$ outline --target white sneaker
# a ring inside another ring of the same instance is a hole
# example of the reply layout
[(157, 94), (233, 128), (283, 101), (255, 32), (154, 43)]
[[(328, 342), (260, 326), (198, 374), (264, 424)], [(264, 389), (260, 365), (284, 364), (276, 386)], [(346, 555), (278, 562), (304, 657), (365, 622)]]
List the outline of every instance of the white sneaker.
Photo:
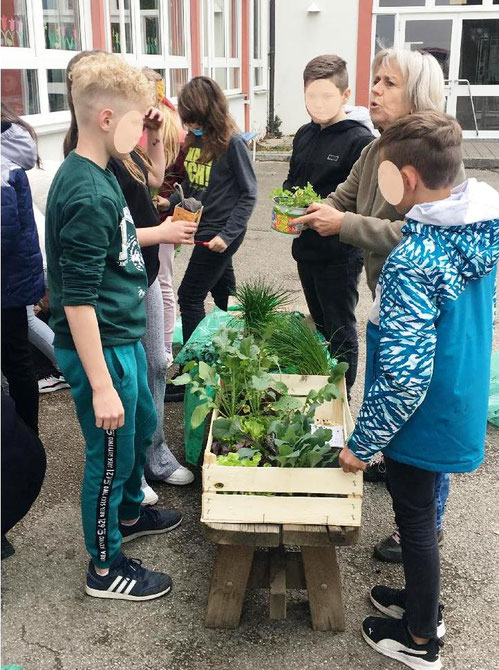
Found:
[(61, 373), (60, 375), (50, 375), (38, 381), (38, 387), (39, 393), (48, 393), (64, 389), (71, 388)]
[(183, 466), (179, 466), (170, 476), (162, 481), (168, 484), (183, 486), (192, 483), (194, 479), (194, 474), (190, 470)]
[(141, 505), (154, 505), (158, 502), (159, 498), (156, 492), (152, 488), (152, 487), (147, 484), (141, 488), (144, 494), (144, 498)]

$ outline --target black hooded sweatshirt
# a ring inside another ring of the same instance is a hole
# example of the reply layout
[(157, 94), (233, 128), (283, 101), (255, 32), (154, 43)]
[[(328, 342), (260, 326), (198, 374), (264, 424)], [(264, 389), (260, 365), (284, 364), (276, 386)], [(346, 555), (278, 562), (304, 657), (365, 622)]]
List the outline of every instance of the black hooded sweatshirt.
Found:
[[(321, 197), (325, 198), (346, 180), (354, 164), (358, 159), (363, 148), (375, 138), (370, 130), (360, 121), (349, 118), (350, 114), (346, 118), (321, 130), (320, 125), (311, 122), (301, 127), (294, 137), (293, 148), (288, 176), (283, 185), (284, 189), (290, 189), (294, 186), (304, 187), (309, 181)], [(337, 265), (345, 263), (353, 256), (359, 256), (362, 252), (357, 248), (339, 241), (339, 235), (323, 237), (311, 229), (306, 229), (293, 241), (292, 254), (294, 259), (299, 262), (316, 263), (325, 263)]]

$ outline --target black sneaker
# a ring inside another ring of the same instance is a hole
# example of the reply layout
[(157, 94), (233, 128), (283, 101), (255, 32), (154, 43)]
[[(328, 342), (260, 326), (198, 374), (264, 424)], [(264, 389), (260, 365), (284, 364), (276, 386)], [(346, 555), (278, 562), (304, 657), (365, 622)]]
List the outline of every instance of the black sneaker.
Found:
[[(379, 611), (388, 616), (395, 619), (401, 619), (405, 613), (406, 599), (405, 590), (392, 588), (381, 585), (377, 585), (372, 588), (370, 592), (370, 599), (373, 604)], [(437, 625), (437, 637), (442, 639), (445, 635), (445, 625), (443, 619), (443, 605), (439, 605)]]
[[(166, 385), (165, 392), (164, 402), (179, 402), (183, 401), (185, 394), (186, 386), (184, 385), (177, 386), (171, 383), (171, 379)], [(181, 372), (177, 372), (177, 373), (173, 375), (172, 379), (176, 378), (182, 374)]]
[(142, 536), (156, 534), (160, 534), (168, 532), (178, 527), (182, 521), (182, 515), (177, 509), (158, 509), (147, 506), (141, 506), (140, 517), (136, 523), (131, 526), (127, 526), (120, 523), (119, 528), (122, 535), (122, 542), (125, 543)]
[[(397, 528), (391, 535), (374, 546), (374, 557), (384, 562), (395, 563), (402, 563), (402, 554), (400, 542), (400, 534)], [(439, 546), (442, 546), (444, 533), (442, 529), (437, 532)]]
[(440, 648), (443, 643), (436, 638), (423, 645), (419, 645), (414, 642), (407, 628), (405, 617), (400, 620), (388, 619), (384, 617), (368, 616), (362, 623), (362, 634), (366, 642), (379, 653), (386, 656), (397, 660), (414, 670), (440, 670), (442, 666), (440, 658)]
[(89, 563), (87, 574), (87, 580), (85, 589), (87, 594), (93, 597), (101, 598), (127, 600), (151, 600), (167, 594), (172, 590), (172, 578), (167, 574), (148, 570), (141, 565), (141, 561), (127, 557), (121, 552), (111, 566), (107, 575), (101, 576), (96, 573), (93, 563)]
[(365, 482), (386, 482), (386, 467), (384, 461), (381, 461), (368, 465), (364, 471), (363, 478)]
[(15, 550), (13, 546), (10, 542), (6, 537), (4, 533), (1, 536), (1, 560), (8, 558), (14, 554)]

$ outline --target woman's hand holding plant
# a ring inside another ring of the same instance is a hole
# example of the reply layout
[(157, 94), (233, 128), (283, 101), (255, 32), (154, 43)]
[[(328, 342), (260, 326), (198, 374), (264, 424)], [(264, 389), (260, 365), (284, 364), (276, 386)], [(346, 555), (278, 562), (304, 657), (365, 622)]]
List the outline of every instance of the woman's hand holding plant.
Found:
[(319, 233), (320, 236), (329, 236), (339, 234), (345, 213), (338, 210), (324, 203), (312, 203), (308, 208), (306, 214), (293, 220), (292, 227), (300, 224), (305, 225)]

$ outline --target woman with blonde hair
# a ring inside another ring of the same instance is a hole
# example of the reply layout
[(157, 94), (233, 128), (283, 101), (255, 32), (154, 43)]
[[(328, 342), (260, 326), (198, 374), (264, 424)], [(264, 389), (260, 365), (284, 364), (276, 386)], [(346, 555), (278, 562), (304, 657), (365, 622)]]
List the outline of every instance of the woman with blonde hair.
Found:
[[(364, 263), (368, 285), (374, 295), (377, 283), (385, 260), (394, 247), (399, 243), (404, 222), (395, 208), (384, 199), (378, 187), (379, 143), (378, 138), (364, 149), (345, 182), (341, 184), (321, 203), (311, 204), (306, 215), (295, 220), (295, 224), (304, 223), (324, 237), (339, 234), (339, 241), (364, 249)], [(397, 120), (411, 113), (429, 111), (443, 111), (445, 107), (444, 77), (440, 66), (432, 54), (406, 50), (385, 49), (376, 54), (372, 67), (373, 80), (370, 97), (370, 115), (373, 123), (381, 133)], [(380, 560), (397, 563), (402, 563), (400, 536), (397, 529), (392, 535), (378, 543), (375, 548), (375, 556)], [(449, 474), (441, 473), (436, 478), (437, 530), (442, 541), (442, 521), (449, 489)], [(466, 178), (462, 166), (454, 183), (460, 185)], [(366, 370), (365, 386), (368, 390), (371, 384), (370, 370)], [(378, 472), (378, 464), (370, 467), (371, 472)]]

